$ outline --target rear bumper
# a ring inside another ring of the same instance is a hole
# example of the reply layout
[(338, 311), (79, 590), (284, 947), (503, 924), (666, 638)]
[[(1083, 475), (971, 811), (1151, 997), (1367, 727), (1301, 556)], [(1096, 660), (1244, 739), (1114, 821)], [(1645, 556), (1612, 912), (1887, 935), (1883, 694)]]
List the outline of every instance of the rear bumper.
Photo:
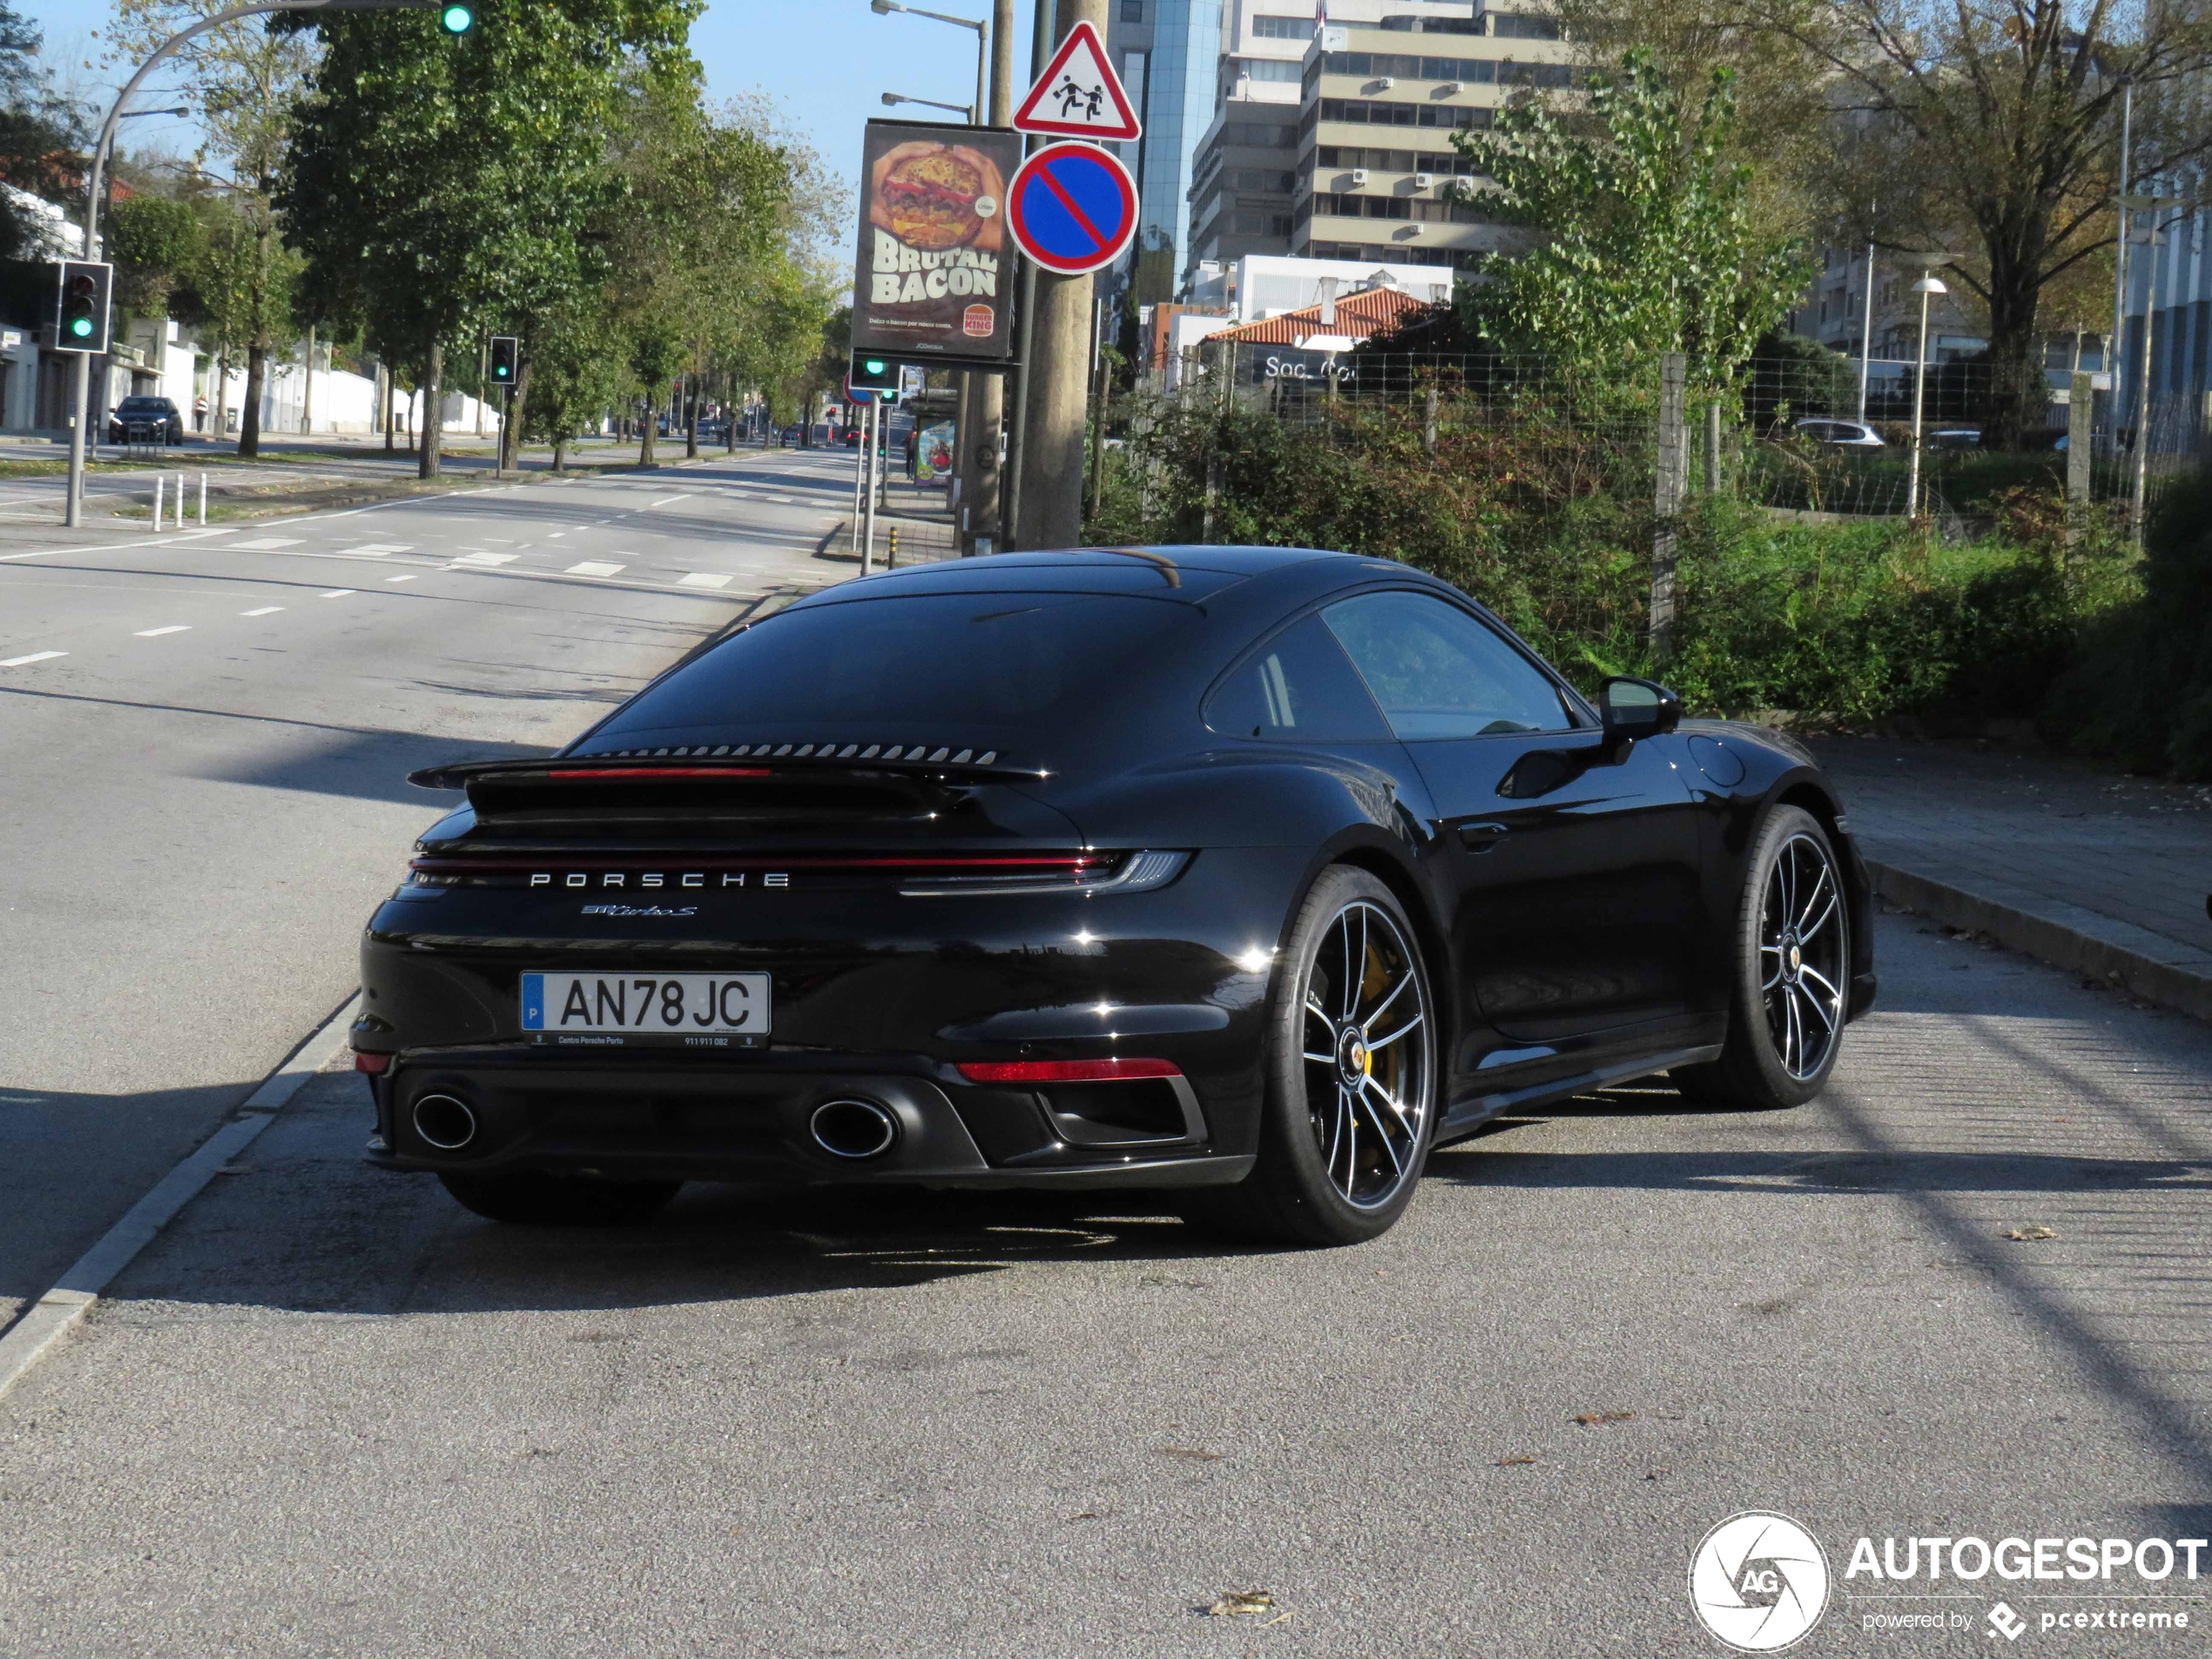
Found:
[[(1196, 1098), (1182, 1078), (1089, 1117), (1070, 1112), (1069, 1091), (969, 1085), (954, 1068), (921, 1057), (748, 1055), (737, 1059), (660, 1054), (578, 1059), (569, 1055), (504, 1047), (409, 1055), (370, 1082), (378, 1124), (367, 1161), (387, 1170), (483, 1173), (535, 1169), (638, 1179), (700, 1179), (778, 1185), (895, 1184), (955, 1187), (1170, 1187), (1234, 1184), (1251, 1170), (1252, 1157), (1220, 1152)], [(813, 1130), (819, 1108), (854, 1100), (880, 1109), (895, 1125), (887, 1147), (867, 1156), (844, 1156), (822, 1145)], [(433, 1145), (424, 1128), (451, 1143), (452, 1123), (417, 1109), (432, 1096), (463, 1104), (471, 1127), (463, 1144)]]

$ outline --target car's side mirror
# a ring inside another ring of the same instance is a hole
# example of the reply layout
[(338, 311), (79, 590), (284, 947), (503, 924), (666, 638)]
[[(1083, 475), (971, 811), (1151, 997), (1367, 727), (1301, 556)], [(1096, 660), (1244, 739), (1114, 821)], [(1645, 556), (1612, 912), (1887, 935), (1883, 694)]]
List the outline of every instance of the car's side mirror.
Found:
[(1670, 689), (1649, 680), (1629, 677), (1613, 677), (1603, 682), (1598, 698), (1605, 742), (1619, 759), (1625, 759), (1629, 745), (1635, 739), (1672, 732), (1679, 723), (1682, 707), (1680, 697)]

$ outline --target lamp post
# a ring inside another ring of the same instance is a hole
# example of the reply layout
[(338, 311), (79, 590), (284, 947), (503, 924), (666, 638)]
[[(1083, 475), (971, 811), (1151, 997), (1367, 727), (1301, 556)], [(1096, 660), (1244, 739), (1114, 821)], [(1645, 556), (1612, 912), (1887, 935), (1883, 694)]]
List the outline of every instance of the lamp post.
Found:
[(940, 109), (961, 114), (967, 125), (975, 125), (974, 106), (957, 105), (943, 101), (887, 92), (881, 95), (881, 101), (887, 107), (911, 104)]
[[(120, 91), (102, 126), (87, 179), (84, 227), (84, 258), (94, 261), (99, 257), (98, 214), (103, 194), (103, 179), (119, 121), (126, 118), (124, 107), (155, 67), (196, 36), (245, 17), (285, 11), (334, 10), (437, 10), (446, 30), (455, 36), (466, 32), (474, 24), (473, 11), (464, 0), (257, 0), (221, 10), (170, 37), (154, 50)], [(79, 353), (73, 373), (70, 459), (65, 503), (64, 526), (73, 528), (81, 524), (89, 392), (89, 357)]]
[[(2138, 361), (2132, 475), (2130, 483), (2130, 517), (2133, 537), (2140, 546), (2144, 532), (2149, 429), (2149, 402), (2156, 293), (2159, 273), (2158, 252), (2161, 228), (2156, 215), (2165, 209), (2183, 205), (2185, 198), (2123, 194), (2119, 198), (2124, 238), (2128, 219), (2136, 209), (2149, 212), (2144, 243), (2148, 255), (2145, 279), (2144, 327)], [(2113, 384), (2116, 411), (2121, 381), (2115, 374)]]
[(1947, 287), (1929, 270), (1912, 287), (1912, 292), (1921, 296), (1908, 489), (1908, 519), (1919, 516), (1922, 437), (1927, 332), (1930, 302), (1933, 296), (1947, 293)]
[[(989, 24), (984, 21), (941, 13), (900, 3), (900, 0), (871, 0), (871, 10), (878, 15), (907, 14), (974, 30), (977, 36), (976, 97), (973, 110), (979, 114), (984, 107), (986, 94), (986, 78)], [(927, 103), (930, 100), (914, 99), (907, 101)], [(977, 124), (973, 114), (969, 124)], [(958, 106), (938, 105), (948, 109)]]

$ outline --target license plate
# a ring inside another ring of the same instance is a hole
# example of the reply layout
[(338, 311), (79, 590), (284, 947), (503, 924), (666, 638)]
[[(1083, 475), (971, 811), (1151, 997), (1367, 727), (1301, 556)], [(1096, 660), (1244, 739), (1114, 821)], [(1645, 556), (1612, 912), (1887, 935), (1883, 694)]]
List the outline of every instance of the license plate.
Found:
[(637, 1043), (718, 1049), (765, 1046), (771, 1026), (772, 977), (759, 973), (654, 974), (545, 972), (522, 974), (522, 1028), (532, 1043), (610, 1047)]

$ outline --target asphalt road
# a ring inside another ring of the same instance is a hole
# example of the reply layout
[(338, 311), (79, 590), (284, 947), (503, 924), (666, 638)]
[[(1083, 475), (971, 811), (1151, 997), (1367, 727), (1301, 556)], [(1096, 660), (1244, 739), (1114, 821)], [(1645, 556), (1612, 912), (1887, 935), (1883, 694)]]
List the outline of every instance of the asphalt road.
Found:
[(811, 556), (848, 500), (850, 457), (760, 451), (655, 473), (492, 489), (204, 533), (80, 535), (72, 546), (0, 533), (0, 1325), (54, 1277), (353, 992), (357, 931), (403, 870), (410, 840), (453, 799), (406, 785), (408, 770), (462, 752), (541, 752), (573, 735), (698, 640), (780, 588), (818, 585), (851, 572)]
[[(364, 1169), (365, 1097), (350, 1074), (323, 1076), (119, 1280), (83, 1330), (0, 1405), (0, 1652), (27, 1655), (247, 1654), (1079, 1656), (1717, 1655), (1689, 1610), (1685, 1566), (1707, 1529), (1747, 1507), (1794, 1515), (1825, 1543), (1842, 1597), (1795, 1654), (2012, 1653), (1982, 1622), (2000, 1592), (2032, 1622), (2019, 1651), (2201, 1652), (2206, 1583), (2159, 1586), (2188, 1635), (2047, 1636), (2041, 1612), (2106, 1606), (2098, 1585), (1923, 1585), (1959, 1599), (1899, 1603), (1841, 1574), (1855, 1536), (2206, 1536), (2212, 1509), (2212, 1375), (2206, 1313), (2212, 1183), (2212, 1032), (1905, 917), (1881, 923), (1882, 1008), (1854, 1028), (1824, 1098), (1794, 1113), (1706, 1113), (1658, 1084), (1575, 1101), (1438, 1154), (1409, 1217), (1381, 1242), (1326, 1252), (1224, 1252), (1140, 1198), (781, 1200), (694, 1186), (657, 1225), (631, 1233), (506, 1230), (467, 1217), (432, 1182)], [(1865, 1620), (1900, 1608), (1963, 1611), (1956, 1631), (1868, 1630)], [(1263, 1615), (1209, 1615), (1223, 1591), (1270, 1591)], [(193, 1045), (159, 1024), (105, 1046)], [(209, 950), (210, 972), (243, 972), (235, 951)], [(382, 867), (336, 909), (354, 917)]]

